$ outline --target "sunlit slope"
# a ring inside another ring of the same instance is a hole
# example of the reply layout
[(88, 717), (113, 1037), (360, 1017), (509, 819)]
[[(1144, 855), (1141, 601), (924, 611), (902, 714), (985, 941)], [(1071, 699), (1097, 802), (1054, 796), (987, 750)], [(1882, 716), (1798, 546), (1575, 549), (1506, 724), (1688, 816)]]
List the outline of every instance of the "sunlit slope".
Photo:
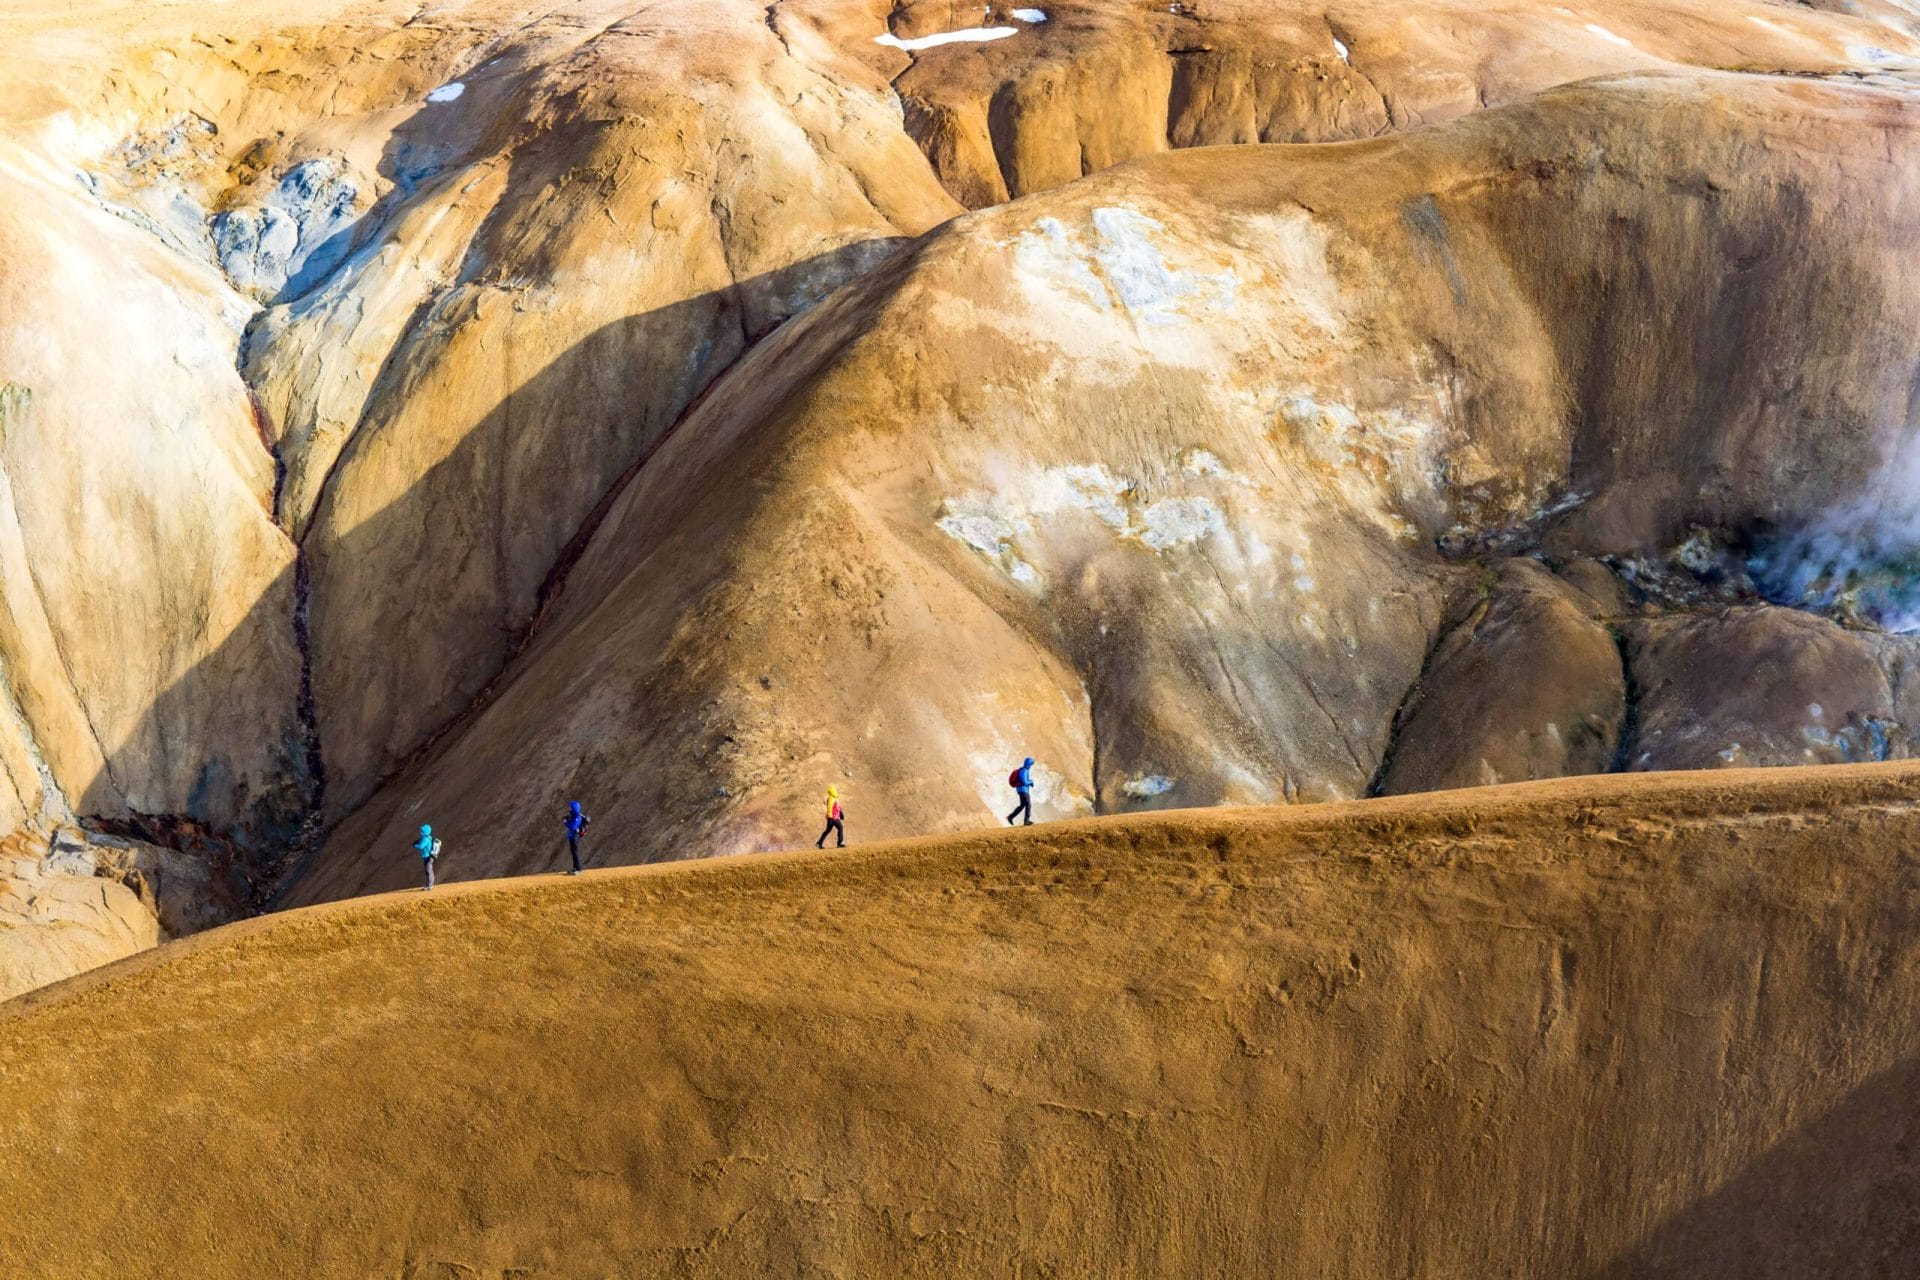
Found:
[(342, 903), (226, 928), (26, 997), (0, 1018), (0, 1256), (24, 1276), (1272, 1275), (1911, 1274), (1920, 1263), (1912, 1147), (1920, 1041), (1920, 878), (1912, 769), (1871, 767), (1581, 780), (1296, 810), (1220, 810), (1065, 823), (1009, 833), (477, 885)]

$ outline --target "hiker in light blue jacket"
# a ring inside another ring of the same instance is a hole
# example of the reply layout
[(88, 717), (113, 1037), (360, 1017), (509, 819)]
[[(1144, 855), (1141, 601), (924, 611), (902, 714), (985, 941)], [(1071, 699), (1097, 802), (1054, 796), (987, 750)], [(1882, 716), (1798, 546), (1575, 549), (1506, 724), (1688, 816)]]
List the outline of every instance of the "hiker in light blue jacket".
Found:
[(441, 841), (433, 836), (431, 826), (423, 824), (420, 829), (420, 837), (412, 846), (421, 857), (425, 875), (425, 889), (429, 891), (435, 886), (435, 864), (441, 848)]

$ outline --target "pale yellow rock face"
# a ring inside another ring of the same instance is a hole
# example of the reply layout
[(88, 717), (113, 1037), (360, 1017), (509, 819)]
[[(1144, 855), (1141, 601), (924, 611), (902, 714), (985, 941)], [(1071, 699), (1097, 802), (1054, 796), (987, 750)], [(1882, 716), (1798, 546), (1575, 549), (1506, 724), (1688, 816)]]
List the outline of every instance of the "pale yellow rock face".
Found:
[(102, 852), (75, 838), (55, 843), (16, 837), (0, 842), (0, 1001), (80, 972), (139, 952), (167, 938), (150, 884), (144, 876), (127, 876), (136, 870), (130, 848), (109, 852), (110, 862), (99, 857)]
[(232, 358), (250, 309), (212, 268), (186, 260), (150, 232), (99, 207), (67, 173), (50, 174), (41, 158), (0, 145), (9, 198), (0, 204), (0, 450), (0, 659), (6, 674), (0, 719), (15, 740), (3, 755), (14, 820), (65, 815), (187, 815), (223, 831), (268, 839), (290, 831), (305, 807), (298, 775), (305, 748), (294, 702), (300, 666), (292, 623), (294, 546), (271, 519), (274, 465)]
[[(825, 782), (841, 780), (865, 835), (998, 822), (1011, 763), (1039, 756), (1046, 813), (1355, 796), (1376, 788), (1429, 656), (1506, 552), (1659, 561), (1691, 528), (1785, 527), (1858, 490), (1902, 415), (1915, 353), (1909, 148), (1916, 20), (1903, 5), (1624, 0), (1601, 13), (1544, 4), (1139, 5), (1077, 0), (1044, 9), (827, 0), (389, 4), (0, 5), (0, 831), (82, 819), (208, 851), (238, 879), (220, 911), (261, 904), (345, 821), (301, 895), (321, 897), (413, 874), (395, 838), (429, 816), (475, 854), (455, 875), (551, 866), (557, 806), (577, 791), (611, 820), (659, 831), (654, 857), (793, 845)], [(1540, 747), (1534, 700), (1463, 689), (1486, 780), (1589, 767), (1604, 751)], [(1553, 715), (1609, 717), (1601, 618), (1568, 625), (1584, 682)], [(1220, 144), (1344, 142), (1351, 145), (1157, 154)], [(1010, 33), (986, 42), (923, 43), (977, 25)], [(1403, 776), (1456, 779), (1444, 759)]]

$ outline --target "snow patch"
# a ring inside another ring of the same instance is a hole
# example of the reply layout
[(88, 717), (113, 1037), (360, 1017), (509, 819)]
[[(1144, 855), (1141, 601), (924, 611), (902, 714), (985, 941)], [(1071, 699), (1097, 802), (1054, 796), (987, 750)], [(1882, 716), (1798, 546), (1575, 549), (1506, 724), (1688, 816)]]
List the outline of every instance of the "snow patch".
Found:
[(455, 81), (442, 86), (428, 93), (425, 100), (430, 103), (449, 103), (457, 100), (464, 94), (465, 86), (463, 82)]
[(1006, 543), (1014, 534), (1014, 527), (1003, 519), (985, 514), (943, 516), (935, 522), (940, 529), (981, 553), (993, 556), (998, 555), (1006, 549)]
[(1334, 47), (1342, 62), (1351, 65), (1350, 51), (1347, 45), (1336, 36), (1332, 38)]
[(1152, 774), (1135, 777), (1121, 784), (1120, 790), (1123, 794), (1134, 799), (1146, 799), (1163, 795), (1172, 789), (1176, 784), (1174, 779), (1162, 775)]
[(1873, 66), (1898, 69), (1911, 69), (1920, 68), (1920, 59), (1908, 54), (1902, 54), (1877, 46), (1849, 46), (1847, 50), (1849, 58), (1855, 62)]
[(1129, 531), (1131, 521), (1122, 501), (1134, 488), (1133, 482), (1113, 475), (1103, 464), (1052, 467), (1043, 473), (1043, 482), (1036, 501), (1029, 508), (1034, 514), (1049, 515), (1069, 509), (1081, 509), (1089, 512), (1110, 528), (1122, 533)]
[(1057, 218), (1049, 216), (1040, 219), (1032, 229), (1019, 236), (1014, 244), (1015, 267), (1026, 274), (1060, 282), (1091, 305), (1102, 308), (1109, 304), (1106, 288), (1087, 257), (1080, 252), (1077, 240), (1067, 226)]
[(1011, 16), (1019, 21), (1032, 25), (1048, 22), (1048, 15), (1044, 10), (1033, 8), (1018, 8), (1011, 10)]
[(874, 43), (911, 52), (957, 43), (979, 43), (997, 40), (1018, 34), (1018, 28), (1006, 26), (965, 29), (957, 31), (904, 39), (888, 33), (874, 38)]
[(1585, 30), (1592, 34), (1616, 44), (1630, 49), (1634, 47), (1630, 41), (1595, 23), (1586, 23)]
[(1180, 467), (1183, 474), (1191, 478), (1225, 478), (1231, 474), (1218, 457), (1209, 450), (1197, 447), (1186, 450), (1180, 460)]

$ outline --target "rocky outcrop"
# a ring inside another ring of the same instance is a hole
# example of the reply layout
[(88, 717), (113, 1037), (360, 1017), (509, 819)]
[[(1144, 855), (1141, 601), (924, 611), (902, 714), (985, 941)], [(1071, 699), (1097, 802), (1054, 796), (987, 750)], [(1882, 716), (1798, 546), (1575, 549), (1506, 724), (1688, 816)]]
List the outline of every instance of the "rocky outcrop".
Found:
[(180, 936), (234, 919), (244, 899), (243, 887), (222, 879), (205, 851), (183, 852), (101, 832), (62, 826), (45, 838), (15, 832), (0, 842), (0, 1000), (135, 953), (170, 937)]
[(78, 189), (14, 167), (17, 198), (0, 202), (0, 390), (0, 723), (4, 827), (80, 814), (119, 819), (178, 814), (255, 845), (289, 839), (304, 815), (308, 790), (304, 729), (294, 701), (301, 661), (294, 637), (294, 546), (271, 519), (275, 464), (233, 360), (248, 309), (211, 269), (185, 261), (146, 231), (99, 208)]
[(1913, 751), (1911, 707), (1896, 705), (1891, 667), (1920, 653), (1920, 641), (1867, 636), (1846, 631), (1829, 621), (1784, 609), (1748, 607), (1701, 615), (1652, 619), (1624, 626), (1629, 662), (1638, 688), (1638, 731), (1624, 763), (1633, 769), (1683, 769), (1777, 763), (1798, 756), (1807, 763), (1839, 763), (1905, 757)]
[(1464, 620), (1444, 632), (1400, 716), (1395, 737), (1384, 756), (1377, 791), (1392, 794), (1606, 772), (1614, 766), (1626, 727), (1627, 687), (1620, 652), (1600, 603), (1528, 559), (1503, 564), (1489, 593)]
[(165, 937), (154, 912), (135, 890), (122, 883), (94, 876), (90, 868), (75, 875), (62, 868), (50, 868), (36, 856), (23, 856), (16, 842), (0, 855), (0, 1001), (152, 947)]
[(272, 299), (288, 292), (299, 294), (304, 280), (323, 278), (343, 257), (352, 241), (352, 228), (360, 211), (357, 187), (339, 174), (337, 164), (324, 156), (295, 163), (266, 192), (260, 204), (226, 210), (214, 216), (208, 227), (220, 266), (235, 286), (260, 298)]

